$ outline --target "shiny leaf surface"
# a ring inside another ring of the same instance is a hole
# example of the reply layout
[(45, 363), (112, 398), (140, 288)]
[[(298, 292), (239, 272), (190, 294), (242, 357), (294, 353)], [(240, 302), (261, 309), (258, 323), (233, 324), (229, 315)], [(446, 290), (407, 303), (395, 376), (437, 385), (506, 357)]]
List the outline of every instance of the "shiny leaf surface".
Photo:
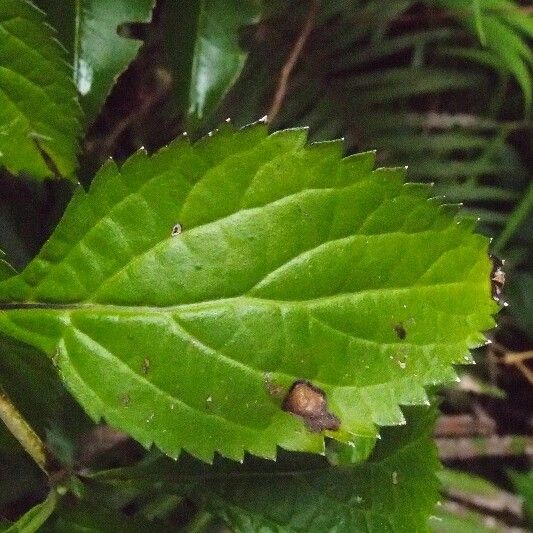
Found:
[(81, 113), (64, 51), (54, 37), (54, 32), (46, 23), (45, 15), (25, 0), (0, 0), (0, 165), (15, 174), (23, 173), (37, 179), (61, 176), (72, 177), (76, 166)]
[(194, 128), (199, 122), (208, 117), (230, 88), (242, 70), (247, 54), (239, 45), (239, 31), (245, 26), (258, 21), (261, 3), (256, 0), (239, 1), (235, 0), (201, 0), (176, 3), (169, 3), (166, 19), (166, 38), (165, 42), (169, 64), (173, 72), (178, 107), (188, 114), (190, 126)]
[(468, 349), (483, 342), (481, 331), (492, 327), (496, 304), (491, 300), (486, 238), (471, 233), (471, 222), (457, 220), (428, 197), (428, 187), (404, 184), (405, 169), (373, 169), (373, 153), (341, 158), (341, 142), (305, 146), (306, 130), (287, 130), (268, 136), (262, 124), (235, 131), (229, 125), (193, 146), (181, 139), (151, 158), (140, 151), (119, 168), (111, 161), (97, 175), (88, 194), (79, 188), (57, 229), (35, 260), (20, 274), (0, 283), (0, 331), (55, 355), (62, 377), (93, 419), (103, 417), (147, 446), (154, 442), (169, 455), (177, 456), (182, 448), (209, 462), (215, 452), (240, 460), (245, 451), (264, 457), (275, 457), (277, 445), (292, 450), (324, 452), (324, 434), (346, 442), (357, 436), (373, 436), (378, 426), (404, 424), (400, 405), (428, 403), (423, 386), (456, 379), (451, 365), (471, 361)]
[(37, 4), (47, 13), (51, 22), (58, 30), (60, 40), (69, 52), (71, 61), (74, 66), (74, 78), (88, 122), (93, 122), (117, 78), (135, 57), (141, 45), (141, 41), (121, 35), (127, 24), (149, 22), (155, 0), (70, 0), (59, 2), (52, 0), (38, 0)]

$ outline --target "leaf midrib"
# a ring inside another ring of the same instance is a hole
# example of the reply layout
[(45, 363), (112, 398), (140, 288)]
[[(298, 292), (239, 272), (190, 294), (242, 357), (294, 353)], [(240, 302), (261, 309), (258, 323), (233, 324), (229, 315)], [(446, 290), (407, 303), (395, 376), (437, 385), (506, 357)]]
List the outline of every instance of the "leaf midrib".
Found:
[(79, 302), (63, 303), (30, 301), (14, 302), (0, 302), (0, 311), (12, 311), (34, 309), (39, 309), (52, 311), (101, 310), (111, 310), (119, 312), (139, 314), (139, 312), (157, 314), (178, 311), (197, 311), (240, 301), (244, 302), (249, 301), (266, 305), (275, 305), (279, 307), (288, 306), (305, 306), (309, 309), (313, 309), (313, 304), (320, 305), (324, 303), (331, 303), (349, 297), (365, 296), (374, 294), (411, 292), (420, 289), (427, 289), (445, 287), (458, 287), (462, 286), (481, 287), (486, 285), (484, 281), (473, 282), (469, 281), (452, 281), (447, 282), (399, 287), (386, 287), (370, 289), (364, 289), (353, 292), (345, 292), (331, 295), (299, 300), (284, 300), (264, 298), (248, 295), (241, 295), (197, 302), (185, 303), (167, 306), (119, 304), (100, 302)]

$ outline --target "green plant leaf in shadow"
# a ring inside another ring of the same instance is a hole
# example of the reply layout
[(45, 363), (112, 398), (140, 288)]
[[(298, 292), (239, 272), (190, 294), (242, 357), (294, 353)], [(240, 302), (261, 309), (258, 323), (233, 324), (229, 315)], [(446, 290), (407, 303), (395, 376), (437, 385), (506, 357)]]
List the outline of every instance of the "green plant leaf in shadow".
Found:
[(63, 176), (72, 179), (77, 165), (78, 144), (81, 133), (81, 110), (77, 101), (75, 88), (72, 82), (64, 51), (54, 37), (54, 32), (46, 23), (45, 15), (26, 0), (0, 0), (0, 165), (15, 174), (24, 174), (39, 180), (46, 178)]
[(427, 519), (432, 512), (438, 497), (438, 483), (434, 473), (440, 468), (431, 435), (434, 419), (433, 409), (411, 408), (406, 411), (407, 425), (400, 428), (386, 428), (368, 462), (332, 467), (324, 458), (305, 454), (281, 453), (276, 463), (247, 457), (242, 465), (219, 458), (212, 467), (184, 456), (176, 463), (164, 458), (149, 460), (133, 467), (104, 471), (93, 475), (92, 480), (116, 487), (122, 486), (139, 487), (148, 491), (153, 485), (189, 498), (200, 508), (225, 521), (231, 531), (242, 532), (250, 531), (279, 532), (336, 531), (341, 532), (390, 531), (401, 532), (424, 531)]

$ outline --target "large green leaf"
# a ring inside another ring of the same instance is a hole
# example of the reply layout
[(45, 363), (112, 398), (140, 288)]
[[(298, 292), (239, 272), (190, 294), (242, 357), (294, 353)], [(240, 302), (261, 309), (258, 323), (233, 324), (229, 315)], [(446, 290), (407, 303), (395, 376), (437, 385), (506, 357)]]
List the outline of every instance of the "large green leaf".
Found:
[(78, 146), (78, 138), (81, 132), (79, 107), (64, 52), (53, 36), (53, 31), (45, 22), (45, 15), (26, 0), (0, 0), (0, 165), (15, 173), (25, 173), (38, 179), (59, 175), (71, 177), (75, 169)]
[(123, 486), (172, 490), (191, 499), (199, 507), (223, 519), (233, 531), (291, 532), (326, 531), (348, 532), (383, 531), (406, 532), (425, 531), (427, 518), (433, 511), (438, 495), (438, 485), (435, 474), (439, 466), (431, 436), (434, 421), (430, 410), (419, 409), (408, 417), (408, 424), (401, 428), (387, 428), (370, 460), (364, 464), (333, 467), (323, 458), (281, 453), (276, 463), (247, 458), (242, 465), (218, 460), (212, 468), (182, 457), (177, 463), (166, 460), (147, 461), (134, 467), (112, 470), (95, 474), (94, 479), (118, 487)]
[[(240, 460), (245, 450), (264, 457), (275, 457), (277, 444), (291, 450), (323, 451), (323, 433), (345, 441), (355, 435), (374, 435), (376, 425), (402, 424), (405, 420), (398, 405), (427, 403), (424, 386), (456, 379), (452, 364), (472, 361), (467, 349), (484, 341), (480, 331), (492, 327), (496, 304), (491, 300), (486, 238), (471, 233), (472, 223), (455, 219), (427, 197), (427, 186), (404, 185), (405, 169), (373, 169), (372, 152), (341, 159), (342, 142), (305, 146), (306, 130), (287, 130), (268, 136), (264, 124), (235, 132), (228, 126), (192, 147), (184, 137), (151, 158), (140, 151), (119, 168), (111, 161), (97, 174), (88, 193), (79, 188), (56, 231), (40, 253), (22, 273), (0, 284), (0, 331), (52, 353), (69, 388), (93, 418), (103, 417), (144, 444), (156, 443), (166, 453), (177, 456), (182, 448), (209, 461), (215, 451)], [(297, 405), (307, 396), (315, 408), (305, 413)]]
[(46, 11), (52, 23), (58, 30), (60, 40), (69, 52), (71, 61), (74, 66), (74, 79), (80, 95), (80, 100), (89, 122), (93, 121), (120, 73), (121, 74), (138, 52), (141, 42), (118, 33), (121, 26), (129, 23), (146, 22), (150, 20), (155, 0), (69, 0), (58, 2), (54, 0), (37, 0), (37, 4)]
[(247, 54), (239, 45), (239, 31), (243, 26), (251, 24), (258, 20), (261, 10), (261, 0), (207, 0), (195, 1), (189, 0), (185, 2), (169, 2), (166, 8), (165, 27), (166, 34), (165, 43), (168, 61), (173, 73), (178, 108), (188, 115), (190, 127), (196, 127), (199, 122), (208, 117), (233, 84), (242, 70)]

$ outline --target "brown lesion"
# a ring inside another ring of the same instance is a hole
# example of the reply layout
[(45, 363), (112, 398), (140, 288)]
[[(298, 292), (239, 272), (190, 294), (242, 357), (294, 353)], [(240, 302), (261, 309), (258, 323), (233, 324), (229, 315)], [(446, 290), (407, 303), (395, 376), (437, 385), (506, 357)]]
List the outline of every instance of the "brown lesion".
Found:
[(398, 339), (403, 340), (406, 338), (407, 333), (403, 323), (400, 322), (395, 325), (394, 324), (394, 329), (395, 333), (398, 338)]
[(309, 382), (304, 380), (300, 380), (295, 382), (288, 391), (282, 403), (282, 409), (302, 418), (307, 426), (311, 431), (318, 432), (326, 430), (337, 431), (340, 427), (340, 422), (338, 418), (328, 411), (326, 395), (322, 390)]
[(492, 264), (493, 265), (490, 278), (491, 278), (491, 282), (492, 296), (494, 300), (499, 301), (502, 295), (503, 289), (505, 282), (505, 273), (502, 268), (505, 261), (499, 259), (495, 256), (491, 256)]

